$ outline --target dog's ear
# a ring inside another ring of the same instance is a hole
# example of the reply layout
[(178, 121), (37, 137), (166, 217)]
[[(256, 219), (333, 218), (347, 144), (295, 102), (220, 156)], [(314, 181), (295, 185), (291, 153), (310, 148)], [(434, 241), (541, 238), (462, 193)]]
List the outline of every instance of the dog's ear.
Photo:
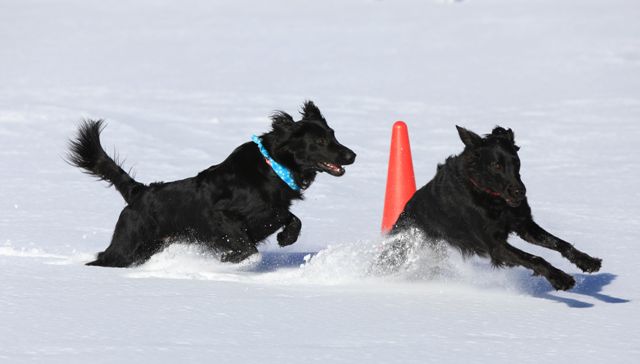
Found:
[(508, 130), (507, 128), (507, 134), (509, 138), (509, 140), (513, 143), (515, 143), (515, 140), (514, 133), (510, 127)]
[(304, 120), (318, 120), (326, 122), (326, 121), (318, 108), (313, 102), (309, 100), (304, 103), (304, 104), (301, 112), (303, 121)]
[(282, 131), (287, 131), (295, 126), (294, 120), (291, 115), (283, 111), (275, 111), (271, 116), (273, 129), (277, 132)]
[(499, 126), (497, 126), (492, 130), (492, 135), (504, 138), (509, 141), (513, 144), (514, 142), (514, 134), (512, 130), (513, 129), (505, 129)]
[(501, 127), (497, 126), (493, 129), (493, 130), (491, 135), (506, 140), (512, 145), (516, 152), (520, 149), (516, 144), (515, 146), (515, 141), (514, 132), (509, 128), (510, 129), (505, 129)]
[(478, 146), (482, 143), (482, 139), (480, 136), (473, 132), (460, 126), (456, 125), (460, 138), (465, 145), (469, 147)]

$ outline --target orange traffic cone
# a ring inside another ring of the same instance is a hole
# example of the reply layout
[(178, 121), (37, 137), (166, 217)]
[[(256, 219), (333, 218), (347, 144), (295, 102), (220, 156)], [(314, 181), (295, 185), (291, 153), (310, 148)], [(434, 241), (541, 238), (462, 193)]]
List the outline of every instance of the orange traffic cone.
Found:
[(393, 125), (385, 198), (382, 225), (382, 232), (386, 233), (390, 231), (398, 218), (408, 200), (412, 197), (416, 190), (416, 186), (413, 168), (407, 125), (402, 121), (398, 121)]

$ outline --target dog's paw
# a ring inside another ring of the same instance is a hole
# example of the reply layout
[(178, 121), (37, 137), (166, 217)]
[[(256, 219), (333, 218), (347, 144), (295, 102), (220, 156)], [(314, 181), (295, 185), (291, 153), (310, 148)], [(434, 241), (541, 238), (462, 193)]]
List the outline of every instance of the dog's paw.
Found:
[(571, 249), (565, 253), (567, 254), (563, 254), (566, 258), (583, 271), (583, 272), (590, 273), (596, 272), (600, 270), (602, 262), (602, 259), (592, 257), (587, 254), (580, 251), (576, 249)]
[(550, 282), (554, 289), (559, 290), (568, 290), (574, 287), (576, 282), (574, 278), (570, 275), (559, 270), (550, 275), (547, 279)]
[(581, 257), (575, 261), (576, 266), (582, 270), (583, 272), (590, 273), (596, 272), (600, 270), (602, 262), (602, 259), (596, 258), (591, 257), (585, 254), (583, 257)]
[(297, 240), (299, 235), (295, 234), (291, 234), (283, 231), (277, 234), (277, 239), (279, 246), (283, 247), (288, 246), (294, 244)]

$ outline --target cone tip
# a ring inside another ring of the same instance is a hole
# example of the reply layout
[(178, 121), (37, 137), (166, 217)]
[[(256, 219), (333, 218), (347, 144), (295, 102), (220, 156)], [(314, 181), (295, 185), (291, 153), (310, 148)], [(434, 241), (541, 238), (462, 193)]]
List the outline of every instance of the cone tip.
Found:
[(393, 126), (394, 129), (400, 128), (407, 129), (407, 126), (405, 122), (400, 120), (399, 120), (395, 122)]

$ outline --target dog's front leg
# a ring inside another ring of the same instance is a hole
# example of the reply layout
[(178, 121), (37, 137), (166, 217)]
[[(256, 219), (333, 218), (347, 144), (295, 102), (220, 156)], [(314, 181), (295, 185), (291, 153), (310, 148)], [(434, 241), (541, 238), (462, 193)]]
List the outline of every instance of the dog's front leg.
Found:
[(233, 238), (228, 238), (228, 241), (232, 247), (232, 249), (223, 253), (220, 258), (221, 262), (238, 263), (244, 260), (254, 254), (259, 253), (255, 245), (251, 244), (249, 240), (244, 238), (235, 237)]
[(301, 221), (298, 217), (291, 213), (289, 213), (288, 217), (283, 225), (283, 230), (277, 234), (277, 238), (278, 244), (282, 247), (290, 245), (296, 242), (300, 233), (301, 229)]
[(220, 259), (223, 262), (238, 263), (252, 255), (258, 253), (256, 246), (248, 234), (248, 230), (238, 215), (227, 211), (223, 211), (217, 213), (212, 220), (218, 223), (220, 235), (218, 237), (219, 241), (218, 243), (229, 250), (223, 253)]
[(505, 241), (495, 244), (490, 254), (494, 264), (499, 265), (505, 264), (511, 266), (519, 265), (529, 269), (533, 270), (535, 275), (543, 275), (556, 290), (567, 290), (572, 288), (575, 284), (574, 278), (570, 275), (556, 268), (542, 258), (525, 252), (512, 246)]
[(517, 231), (518, 235), (525, 240), (530, 243), (558, 251), (567, 259), (578, 267), (583, 271), (589, 273), (598, 271), (601, 267), (601, 259), (592, 257), (587, 254), (580, 251), (571, 244), (551, 234), (542, 228), (532, 220), (529, 220)]

